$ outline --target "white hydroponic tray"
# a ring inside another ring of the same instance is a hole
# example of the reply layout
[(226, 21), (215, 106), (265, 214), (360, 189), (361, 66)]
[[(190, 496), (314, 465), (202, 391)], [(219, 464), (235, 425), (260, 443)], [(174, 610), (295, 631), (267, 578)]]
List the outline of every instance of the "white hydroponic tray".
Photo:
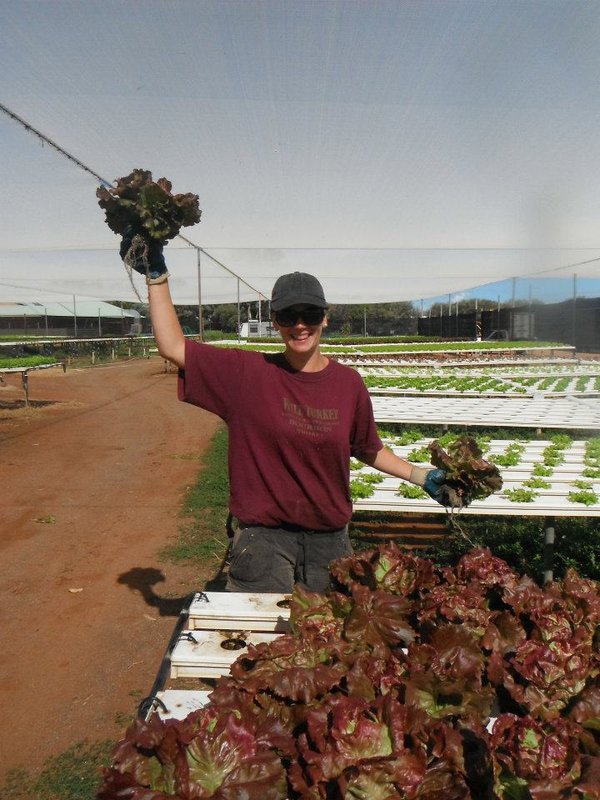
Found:
[(443, 363), (421, 367), (413, 362), (405, 365), (386, 366), (379, 364), (371, 366), (362, 365), (356, 369), (361, 375), (399, 378), (428, 375), (462, 377), (469, 378), (479, 376), (486, 377), (511, 378), (515, 377), (519, 378), (574, 377), (586, 376), (593, 377), (600, 375), (600, 361), (590, 362), (569, 361), (561, 360), (560, 363), (550, 364), (516, 364), (504, 362), (500, 364), (487, 363), (469, 367), (464, 363), (457, 366), (449, 366)]
[[(415, 395), (419, 394), (435, 396), (498, 397), (509, 396), (550, 398), (551, 397), (600, 397), (600, 389), (596, 388), (599, 375), (543, 375), (533, 376), (481, 375), (478, 371), (468, 376), (451, 374), (439, 376), (439, 374), (394, 376), (388, 375), (366, 375), (371, 378), (394, 379), (409, 385), (401, 386), (369, 386), (369, 393), (373, 395)], [(424, 380), (429, 379), (436, 384), (426, 388), (418, 385)], [(527, 376), (536, 382), (530, 385), (523, 382)], [(470, 383), (468, 387), (457, 385), (465, 382), (465, 378)]]
[[(451, 351), (457, 357), (457, 361), (441, 361), (435, 358), (427, 358), (428, 353), (424, 351), (404, 351), (398, 355), (388, 354), (382, 354), (378, 357), (374, 354), (365, 354), (357, 353), (345, 356), (336, 354), (336, 360), (345, 365), (356, 367), (378, 367), (385, 366), (401, 368), (414, 368), (418, 366), (437, 368), (470, 368), (505, 367), (521, 366), (528, 367), (580, 363), (574, 359), (566, 358), (529, 359), (515, 358), (482, 359), (480, 360), (460, 358), (460, 352), (472, 355), (474, 351)], [(412, 356), (404, 360), (403, 356)]]
[[(171, 678), (186, 677), (197, 677), (202, 678), (217, 677), (228, 674), (231, 664), (240, 656), (246, 654), (249, 643), (255, 645), (265, 642), (271, 642), (281, 634), (274, 633), (237, 631), (227, 630), (222, 631), (214, 630), (189, 630), (182, 633), (170, 656), (171, 667), (170, 674)], [(235, 650), (225, 649), (222, 643), (236, 638), (245, 645)]]
[(408, 396), (396, 397), (372, 396), (372, 402), (376, 423), (433, 424), (444, 425), (512, 427), (600, 430), (600, 402), (596, 399), (578, 398), (574, 396), (565, 399), (525, 398), (521, 396), (497, 398), (491, 395), (487, 397), (416, 397)]
[[(582, 480), (591, 485), (594, 492), (600, 497), (600, 480), (592, 480), (581, 475), (584, 469), (585, 442), (574, 442), (563, 451), (564, 459), (563, 463), (553, 468), (553, 475), (543, 478), (551, 486), (547, 489), (531, 489), (537, 496), (530, 502), (513, 502), (502, 493), (506, 490), (526, 488), (522, 483), (531, 478), (534, 465), (542, 462), (544, 449), (552, 443), (548, 441), (521, 442), (525, 448), (517, 465), (509, 467), (499, 467), (504, 483), (502, 490), (481, 501), (475, 501), (468, 507), (460, 511), (461, 515), (472, 514), (530, 516), (595, 517), (600, 515), (600, 503), (587, 505), (569, 500), (568, 493), (579, 490), (572, 483), (577, 480)], [(374, 492), (370, 497), (354, 501), (354, 510), (371, 510), (426, 513), (446, 513), (446, 509), (430, 498), (412, 499), (396, 495), (399, 487), (403, 481), (387, 475), (382, 482), (374, 485)], [(493, 440), (484, 457), (494, 461), (494, 456), (504, 453), (511, 440)], [(431, 439), (423, 439), (411, 445), (391, 448), (398, 456), (406, 459), (411, 451), (427, 445)], [(377, 471), (367, 467), (351, 471), (351, 479)], [(432, 466), (420, 462), (419, 466)]]
[(202, 708), (208, 704), (210, 691), (192, 690), (183, 690), (170, 689), (157, 692), (156, 697), (159, 702), (150, 709), (147, 718), (156, 713), (162, 720), (173, 719), (181, 720), (186, 718), (189, 714)]
[(188, 627), (192, 629), (212, 629), (223, 630), (227, 629), (257, 631), (285, 632), (289, 630), (289, 618), (290, 614), (289, 603), (290, 595), (282, 594), (235, 593), (229, 592), (200, 592), (195, 594), (189, 609)]

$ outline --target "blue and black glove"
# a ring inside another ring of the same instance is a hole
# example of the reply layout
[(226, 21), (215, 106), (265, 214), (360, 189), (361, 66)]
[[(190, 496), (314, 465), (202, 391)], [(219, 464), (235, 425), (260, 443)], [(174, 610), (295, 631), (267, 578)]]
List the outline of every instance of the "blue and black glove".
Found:
[(413, 466), (409, 480), (412, 483), (421, 487), (433, 499), (443, 506), (452, 507), (461, 507), (467, 505), (466, 498), (459, 496), (456, 490), (447, 481), (447, 473), (441, 469), (429, 469), (416, 466)]
[(144, 276), (148, 284), (163, 283), (169, 276), (163, 253), (163, 246), (161, 242), (151, 237), (146, 229), (140, 225), (129, 225), (126, 229), (120, 245), (120, 254), (125, 264)]

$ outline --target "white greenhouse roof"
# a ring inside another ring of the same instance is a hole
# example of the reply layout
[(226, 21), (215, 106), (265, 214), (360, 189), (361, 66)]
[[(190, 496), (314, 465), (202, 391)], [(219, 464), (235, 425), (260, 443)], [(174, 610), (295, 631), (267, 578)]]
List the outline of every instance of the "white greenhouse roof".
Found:
[[(68, 301), (72, 295), (118, 300), (138, 299), (118, 256), (118, 239), (106, 226), (94, 194), (97, 186), (142, 167), (172, 180), (174, 191), (199, 194), (203, 221), (185, 233), (166, 248), (176, 303), (198, 302), (198, 252), (200, 256), (202, 303), (268, 298), (275, 276), (297, 269), (319, 275), (330, 303), (381, 302), (437, 297), (513, 277), (600, 277), (600, 189), (595, 167), (600, 161), (600, 47), (600, 2), (448, 0), (203, 0), (173, 3), (160, 0), (85, 2), (78, 0), (1, 0), (0, 5), (0, 135), (3, 145), (3, 181), (0, 196), (0, 301)], [(145, 287), (136, 277), (137, 292), (145, 297)]]
[(0, 303), (0, 318), (5, 317), (66, 317), (71, 318), (75, 315), (79, 317), (89, 317), (111, 319), (123, 317), (140, 319), (140, 313), (134, 309), (126, 309), (98, 300), (81, 300), (77, 297), (74, 303), (58, 303), (54, 302), (42, 303)]

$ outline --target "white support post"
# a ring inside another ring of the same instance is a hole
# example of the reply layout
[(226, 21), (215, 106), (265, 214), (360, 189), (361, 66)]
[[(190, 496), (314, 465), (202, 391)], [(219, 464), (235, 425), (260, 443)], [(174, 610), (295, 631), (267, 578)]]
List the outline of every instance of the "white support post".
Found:
[(76, 302), (76, 298), (74, 294), (73, 297), (73, 308), (74, 330), (74, 338), (78, 338), (77, 319)]
[(262, 321), (262, 307), (261, 296), (262, 295), (258, 294), (258, 318), (259, 336), (263, 336)]
[(238, 276), (237, 281), (237, 319), (238, 339), (239, 343), (241, 339), (241, 322), (240, 299), (240, 280)]
[(543, 555), (544, 572), (543, 577), (544, 584), (546, 584), (553, 581), (553, 560), (555, 537), (555, 525), (553, 517), (547, 517), (545, 523), (545, 533)]
[(576, 347), (577, 335), (576, 317), (577, 295), (577, 274), (573, 274), (573, 291), (572, 314), (572, 343), (574, 347)]
[(203, 341), (203, 316), (202, 293), (201, 270), (201, 256), (200, 249), (197, 249), (197, 267), (198, 289), (198, 321), (200, 341)]

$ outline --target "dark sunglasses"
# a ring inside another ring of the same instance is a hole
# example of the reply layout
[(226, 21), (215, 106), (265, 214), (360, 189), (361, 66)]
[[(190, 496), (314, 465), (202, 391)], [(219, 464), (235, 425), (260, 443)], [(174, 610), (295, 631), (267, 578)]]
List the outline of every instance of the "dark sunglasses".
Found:
[(291, 327), (297, 324), (300, 319), (307, 325), (318, 325), (323, 322), (325, 315), (325, 309), (315, 307), (303, 310), (285, 309), (275, 312), (275, 319), (277, 323), (283, 327)]

